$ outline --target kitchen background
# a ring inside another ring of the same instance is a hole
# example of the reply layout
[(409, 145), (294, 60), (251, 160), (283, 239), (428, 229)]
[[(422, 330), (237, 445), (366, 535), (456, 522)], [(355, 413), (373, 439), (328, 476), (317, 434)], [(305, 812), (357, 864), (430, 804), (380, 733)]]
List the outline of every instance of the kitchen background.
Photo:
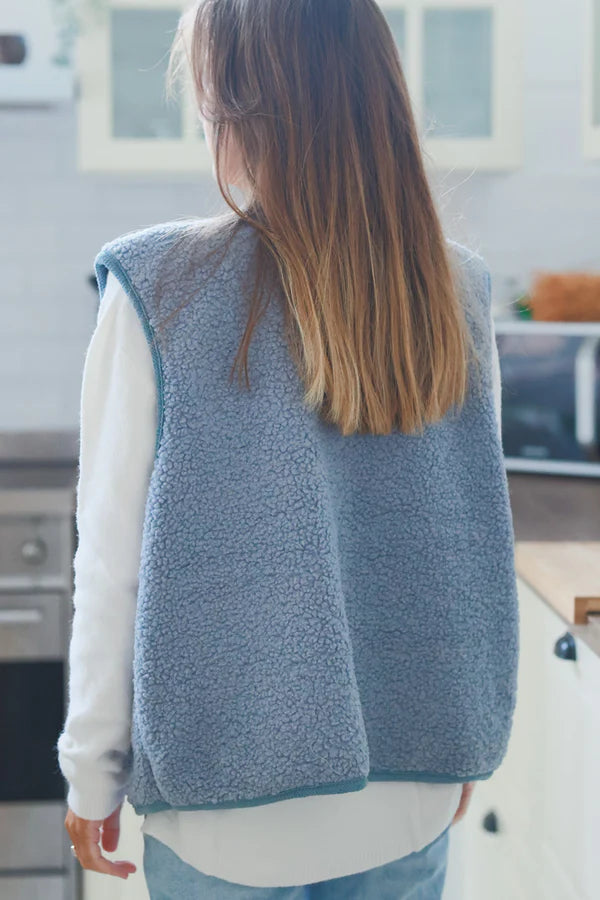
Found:
[[(122, 232), (172, 217), (211, 214), (224, 207), (210, 171), (177, 172), (177, 163), (163, 162), (163, 171), (145, 173), (141, 146), (138, 169), (127, 159), (128, 172), (81, 172), (78, 165), (78, 118), (85, 113), (99, 117), (102, 112), (97, 96), (87, 100), (84, 91), (78, 99), (87, 109), (78, 111), (75, 101), (48, 105), (0, 106), (0, 163), (2, 226), (0, 257), (3, 302), (0, 341), (0, 414), (5, 429), (70, 428), (78, 424), (79, 376), (95, 313), (93, 292), (87, 283), (95, 253), (105, 241)], [(478, 139), (461, 141), (452, 168), (435, 169), (447, 233), (480, 251), (490, 266), (496, 303), (500, 304), (516, 290), (528, 288), (534, 269), (599, 269), (598, 240), (600, 229), (600, 160), (584, 158), (582, 143), (584, 127), (584, 46), (592, 25), (588, 5), (582, 0), (529, 0), (522, 2), (482, 3), (483, 9), (496, 8), (507, 17), (503, 68), (510, 83), (496, 86), (500, 102), (508, 108), (495, 113), (512, 119), (511, 133), (496, 139), (498, 157), (508, 159), (508, 169), (481, 170), (478, 164)], [(17, 21), (30, 3), (3, 0), (2, 8), (14, 6)], [(147, 10), (158, 4), (137, 2), (113, 5)], [(111, 150), (109, 164), (119, 167), (118, 152)], [(99, 60), (87, 59), (86, 67), (101, 70)], [(469, 9), (472, 3), (455, 2), (451, 9)], [(146, 66), (156, 63), (156, 56), (146, 56)]]
[[(596, 900), (600, 895), (600, 766), (600, 458), (599, 454), (600, 230), (600, 0), (387, 0), (381, 3), (397, 38), (446, 232), (481, 253), (490, 267), (503, 370), (505, 430), (530, 471), (507, 464), (515, 523), (522, 623), (522, 657), (516, 726), (507, 760), (490, 781), (477, 785), (466, 819), (454, 828), (445, 900)], [(169, 32), (183, 4), (172, 0), (0, 0), (0, 313), (0, 900), (146, 897), (141, 874), (139, 822), (125, 803), (120, 847), (111, 857), (135, 860), (139, 872), (126, 882), (82, 870), (69, 854), (57, 781), (32, 776), (48, 764), (52, 729), (62, 718), (64, 662), (70, 611), (75, 461), (82, 367), (97, 312), (97, 291), (90, 281), (93, 260), (102, 243), (124, 232), (172, 218), (213, 215), (225, 209), (190, 105), (165, 107), (159, 100)], [(540, 293), (532, 316), (535, 277), (543, 273), (593, 275), (552, 316)], [(505, 322), (529, 341), (514, 366), (515, 343), (503, 342)], [(508, 419), (520, 390), (531, 392), (524, 414)], [(35, 728), (42, 703), (55, 710), (44, 734)], [(541, 358), (550, 365), (553, 391), (539, 374)], [(568, 473), (568, 455), (588, 467)], [(533, 346), (547, 332), (563, 341)], [(559, 464), (552, 475), (540, 463)]]

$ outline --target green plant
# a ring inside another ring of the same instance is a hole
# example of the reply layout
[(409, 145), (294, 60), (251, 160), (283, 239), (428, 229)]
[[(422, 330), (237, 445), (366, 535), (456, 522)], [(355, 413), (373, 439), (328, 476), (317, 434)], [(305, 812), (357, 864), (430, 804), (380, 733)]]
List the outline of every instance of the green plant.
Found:
[(52, 14), (57, 31), (57, 48), (52, 60), (55, 65), (70, 66), (73, 61), (73, 51), (80, 24), (80, 16), (84, 9), (93, 8), (99, 11), (106, 6), (106, 0), (51, 0)]
[(529, 293), (524, 293), (516, 298), (516, 305), (518, 312), (518, 316), (521, 318), (528, 319), (532, 318), (532, 312), (531, 307), (529, 301)]

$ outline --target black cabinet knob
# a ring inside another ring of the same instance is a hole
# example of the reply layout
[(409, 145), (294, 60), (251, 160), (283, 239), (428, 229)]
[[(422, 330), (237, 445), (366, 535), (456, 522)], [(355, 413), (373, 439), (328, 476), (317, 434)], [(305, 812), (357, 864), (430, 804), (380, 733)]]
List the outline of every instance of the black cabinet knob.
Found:
[(493, 833), (497, 833), (499, 830), (498, 817), (494, 811), (489, 811), (484, 817), (482, 823), (484, 830)]
[(561, 659), (570, 660), (576, 660), (577, 656), (575, 639), (571, 633), (567, 631), (565, 634), (558, 638), (554, 646), (554, 654)]

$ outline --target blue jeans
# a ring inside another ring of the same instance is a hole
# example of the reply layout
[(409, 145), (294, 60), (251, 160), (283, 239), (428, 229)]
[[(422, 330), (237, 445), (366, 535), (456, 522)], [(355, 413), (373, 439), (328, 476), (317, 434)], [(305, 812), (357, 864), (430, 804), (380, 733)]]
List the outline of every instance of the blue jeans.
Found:
[(441, 900), (446, 873), (450, 824), (437, 838), (420, 850), (389, 863), (362, 872), (305, 885), (275, 888), (246, 886), (206, 875), (184, 861), (166, 845), (152, 836), (144, 833), (143, 869), (151, 900), (243, 900), (340, 900)]

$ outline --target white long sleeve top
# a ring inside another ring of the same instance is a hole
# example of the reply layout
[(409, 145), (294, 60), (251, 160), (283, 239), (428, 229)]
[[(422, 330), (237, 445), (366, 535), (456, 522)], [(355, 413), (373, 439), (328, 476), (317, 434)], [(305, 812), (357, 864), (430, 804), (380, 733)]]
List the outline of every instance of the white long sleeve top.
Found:
[[(133, 680), (133, 639), (145, 503), (153, 464), (158, 404), (151, 352), (135, 309), (115, 277), (110, 273), (84, 363), (80, 411), (80, 449), (76, 515), (78, 544), (74, 560), (74, 609), (69, 655), (69, 706), (64, 728), (57, 743), (59, 765), (69, 785), (67, 802), (77, 815), (89, 819), (105, 819), (127, 795), (127, 773), (122, 763), (130, 745)], [(363, 871), (387, 863), (426, 846), (451, 822), (460, 801), (461, 783), (371, 782), (362, 790), (348, 793), (299, 797), (257, 806), (209, 810), (167, 810), (145, 815), (140, 829), (167, 844), (186, 862), (207, 874), (245, 885), (269, 887), (305, 884)], [(496, 345), (493, 340), (498, 420), (500, 429), (500, 371)]]

